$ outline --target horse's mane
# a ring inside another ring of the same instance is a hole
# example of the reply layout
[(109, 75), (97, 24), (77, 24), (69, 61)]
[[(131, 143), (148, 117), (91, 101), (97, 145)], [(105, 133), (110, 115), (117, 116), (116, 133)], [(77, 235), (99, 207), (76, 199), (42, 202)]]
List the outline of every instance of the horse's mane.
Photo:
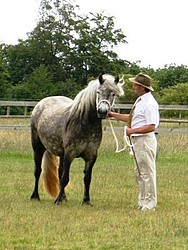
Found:
[[(69, 111), (69, 118), (73, 116), (77, 116), (74, 118), (78, 118), (78, 116), (83, 117), (83, 115), (88, 113), (92, 105), (92, 108), (95, 104), (96, 106), (96, 93), (100, 85), (99, 79), (95, 79), (95, 80), (90, 81), (87, 86), (78, 93), (74, 99)], [(121, 96), (124, 95), (124, 91), (122, 87), (123, 84), (119, 83), (116, 84), (114, 83), (115, 77), (111, 76), (113, 75), (104, 74), (103, 77), (104, 80), (103, 87), (108, 89), (114, 92), (117, 96)]]

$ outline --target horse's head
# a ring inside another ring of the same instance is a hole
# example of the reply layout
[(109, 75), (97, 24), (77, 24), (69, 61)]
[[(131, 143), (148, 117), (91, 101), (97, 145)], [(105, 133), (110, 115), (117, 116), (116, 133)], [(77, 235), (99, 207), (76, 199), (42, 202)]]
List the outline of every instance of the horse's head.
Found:
[(120, 84), (119, 81), (119, 77), (114, 77), (110, 75), (102, 74), (100, 74), (98, 78), (99, 78), (99, 81), (100, 85), (97, 91), (96, 100), (96, 104), (97, 114), (99, 118), (104, 119), (106, 118), (108, 113), (111, 109), (114, 104), (115, 100), (115, 96), (119, 96), (124, 95), (124, 92), (122, 86), (124, 84)]

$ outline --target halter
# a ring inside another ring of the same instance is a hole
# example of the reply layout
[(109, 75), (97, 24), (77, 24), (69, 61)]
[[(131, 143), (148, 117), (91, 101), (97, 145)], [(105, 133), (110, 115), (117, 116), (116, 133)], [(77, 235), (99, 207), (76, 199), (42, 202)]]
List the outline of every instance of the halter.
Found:
[(106, 99), (101, 99), (99, 102), (99, 93), (97, 90), (96, 99), (96, 110), (98, 111), (99, 110), (99, 106), (102, 102), (107, 103), (111, 111), (112, 106), (113, 107), (115, 100), (115, 96), (114, 96), (112, 104)]

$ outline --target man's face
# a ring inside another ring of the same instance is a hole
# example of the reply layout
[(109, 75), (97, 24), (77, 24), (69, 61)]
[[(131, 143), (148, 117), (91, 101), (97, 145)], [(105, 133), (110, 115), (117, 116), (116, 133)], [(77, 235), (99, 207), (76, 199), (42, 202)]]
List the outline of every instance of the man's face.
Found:
[(133, 88), (134, 92), (136, 95), (136, 96), (140, 96), (144, 94), (145, 92), (145, 88), (142, 86), (138, 84), (133, 84)]

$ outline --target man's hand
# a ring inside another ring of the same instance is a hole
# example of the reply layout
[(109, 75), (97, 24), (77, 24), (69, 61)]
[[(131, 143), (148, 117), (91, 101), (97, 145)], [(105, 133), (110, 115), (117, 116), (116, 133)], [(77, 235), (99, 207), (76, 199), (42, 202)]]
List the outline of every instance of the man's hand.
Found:
[(128, 135), (129, 137), (132, 133), (132, 129), (127, 127), (126, 130), (127, 137)]
[(112, 117), (113, 117), (113, 112), (109, 111), (107, 115), (109, 118)]

